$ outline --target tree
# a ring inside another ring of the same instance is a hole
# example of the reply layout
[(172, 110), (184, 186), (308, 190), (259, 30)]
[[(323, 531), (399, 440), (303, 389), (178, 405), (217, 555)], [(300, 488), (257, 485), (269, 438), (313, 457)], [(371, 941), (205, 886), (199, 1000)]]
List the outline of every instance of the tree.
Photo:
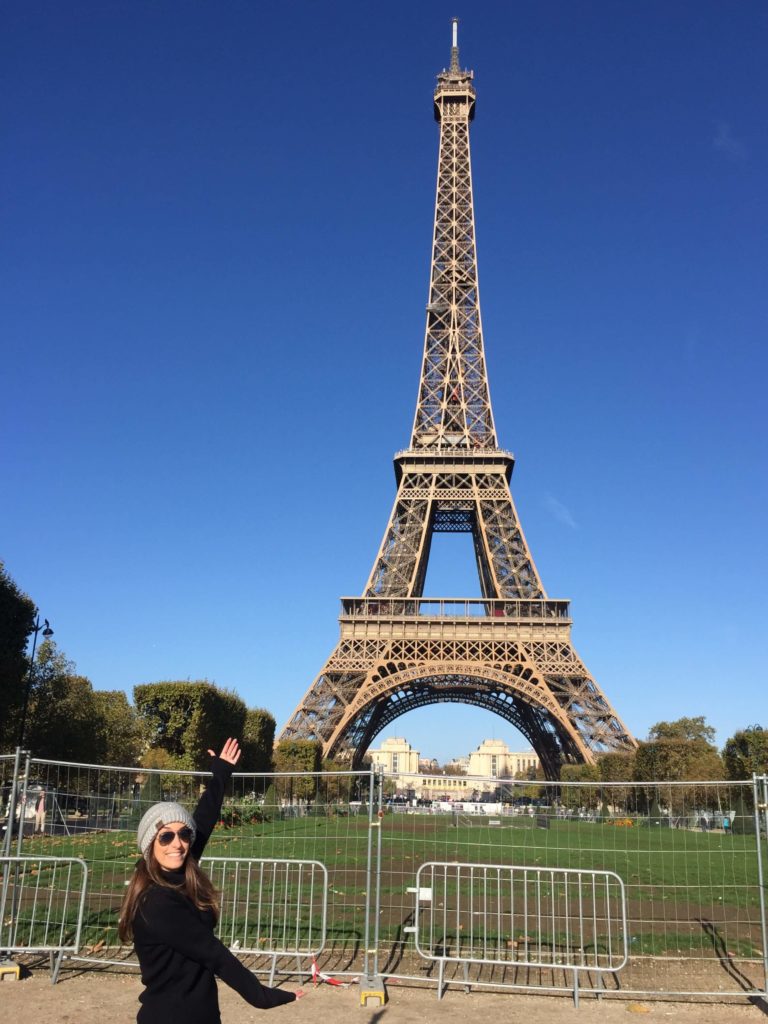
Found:
[(598, 763), (601, 780), (607, 782), (631, 782), (634, 777), (635, 759), (634, 752), (630, 753), (606, 753), (599, 758)]
[[(635, 756), (635, 779), (644, 782), (671, 782), (720, 780), (724, 772), (722, 760), (713, 742), (715, 733), (713, 728), (707, 725), (703, 715), (693, 718), (683, 718), (673, 722), (661, 722), (650, 728), (648, 741), (640, 743)], [(711, 802), (711, 786), (700, 790), (693, 786), (669, 786), (663, 792), (663, 798), (672, 813), (678, 814), (692, 812)]]
[[(561, 794), (561, 799), (565, 807), (576, 808), (582, 807), (591, 810), (596, 809), (602, 796), (598, 786), (592, 785), (588, 786), (571, 786), (563, 787)], [(600, 771), (598, 765), (582, 764), (567, 764), (562, 766), (560, 774), (561, 782), (579, 782), (598, 783), (600, 779)]]
[(271, 772), (273, 768), (273, 756), (274, 738), (276, 727), (275, 719), (269, 712), (263, 709), (249, 709), (246, 713), (245, 722), (241, 738), (241, 744), (243, 755), (237, 770), (248, 772)]
[(94, 763), (100, 759), (99, 734), (99, 714), (92, 686), (88, 679), (76, 673), (75, 665), (58, 649), (54, 641), (46, 640), (38, 648), (31, 686), (25, 742), (36, 757), (58, 760)]
[(694, 718), (683, 718), (673, 722), (659, 722), (649, 730), (648, 741), (640, 744), (635, 756), (635, 778), (639, 781), (656, 781), (715, 780), (723, 778), (723, 763), (714, 744), (715, 730), (707, 725), (704, 716)]
[(0, 751), (7, 751), (16, 746), (20, 718), (24, 700), (28, 662), (26, 652), (27, 642), (34, 626), (36, 610), (33, 601), (26, 595), (22, 593), (5, 569), (4, 563), (0, 562), (0, 690), (3, 702), (3, 712), (0, 716)]
[(525, 769), (515, 773), (513, 777), (514, 782), (506, 781), (499, 786), (499, 798), (506, 803), (518, 801), (531, 801), (544, 799), (548, 801), (548, 791), (544, 770), (540, 764), (538, 766)]
[(764, 729), (759, 725), (753, 725), (737, 732), (726, 741), (723, 751), (723, 756), (727, 777), (734, 780), (747, 779), (751, 778), (753, 774), (768, 774), (768, 730)]
[(271, 781), (266, 790), (262, 804), (264, 815), (266, 820), (273, 820), (279, 818), (280, 814), (280, 799), (276, 787)]
[(317, 787), (317, 776), (305, 776), (303, 773), (320, 772), (322, 748), (318, 741), (302, 740), (281, 741), (276, 747), (274, 756), (275, 772), (293, 775), (300, 773), (299, 777), (281, 780), (278, 788), (282, 796), (307, 800), (314, 799)]
[(714, 745), (715, 735), (715, 729), (707, 724), (704, 716), (697, 716), (692, 718), (685, 717), (669, 722), (663, 721), (655, 724), (649, 731), (648, 742), (663, 741), (701, 741)]
[[(353, 798), (352, 793), (356, 776), (349, 774), (349, 765), (345, 762), (328, 759), (323, 759), (321, 763), (321, 769), (323, 773), (319, 780), (318, 790), (316, 794), (316, 801), (326, 805), (336, 803), (346, 804)], [(387, 782), (392, 780), (384, 779), (384, 794), (387, 795)]]
[(97, 718), (94, 724), (99, 752), (98, 759), (100, 764), (132, 767), (138, 763), (144, 746), (142, 738), (140, 722), (135, 710), (123, 691), (103, 691), (95, 690), (93, 694)]
[(134, 701), (150, 747), (164, 748), (171, 756), (177, 769), (206, 770), (210, 762), (208, 748), (219, 749), (227, 737), (242, 737), (244, 729), (247, 709), (243, 701), (233, 692), (221, 689), (207, 681), (168, 681), (134, 686)]
[[(635, 753), (606, 753), (597, 760), (602, 782), (617, 783), (624, 782), (633, 783), (635, 767)], [(626, 813), (632, 813), (635, 808), (635, 788), (631, 785), (624, 786), (612, 785), (605, 789), (605, 798), (617, 811), (620, 807)]]
[[(164, 792), (173, 787), (174, 775), (162, 776), (153, 771), (144, 773), (141, 791), (141, 801), (145, 809), (155, 803), (160, 802), (164, 799)], [(161, 748), (155, 748), (146, 751), (142, 758), (142, 767), (149, 769), (170, 769), (174, 768), (172, 756), (165, 750)]]
[(739, 791), (736, 797), (732, 822), (731, 829), (734, 834), (754, 834), (755, 830), (754, 813), (750, 806), (753, 801), (746, 799), (743, 791)]

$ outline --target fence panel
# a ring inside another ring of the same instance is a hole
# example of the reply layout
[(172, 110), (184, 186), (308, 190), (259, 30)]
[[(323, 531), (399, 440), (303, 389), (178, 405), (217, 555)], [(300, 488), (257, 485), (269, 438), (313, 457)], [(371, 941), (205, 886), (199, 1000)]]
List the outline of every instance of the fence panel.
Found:
[(55, 981), (63, 954), (76, 954), (80, 947), (89, 869), (83, 859), (51, 856), (2, 856), (0, 860), (0, 950), (7, 952), (51, 953)]
[(204, 857), (201, 865), (222, 895), (220, 913), (216, 933), (225, 945), (242, 953), (272, 956), (270, 984), (273, 983), (278, 957), (295, 957), (298, 961), (316, 958), (325, 947), (328, 886), (328, 871), (319, 861), (254, 859), (219, 857)]
[[(228, 786), (220, 821), (205, 851), (208, 858), (247, 861), (315, 861), (327, 868), (325, 915), (312, 922), (312, 941), (324, 928), (324, 965), (336, 973), (361, 974), (368, 944), (365, 939), (370, 913), (370, 886), (366, 885), (371, 808), (371, 775), (370, 771), (308, 774), (234, 774)], [(24, 852), (58, 852), (81, 856), (91, 868), (83, 926), (83, 956), (93, 963), (134, 964), (132, 948), (120, 945), (117, 935), (117, 918), (124, 891), (137, 860), (136, 828), (145, 810), (159, 800), (176, 800), (192, 811), (206, 782), (207, 773), (67, 764), (37, 759), (31, 760), (28, 802), (37, 802), (44, 791), (46, 809), (43, 834), (33, 835), (34, 819), (27, 821)], [(275, 969), (272, 955), (259, 962), (254, 948), (250, 964), (271, 973)], [(223, 889), (223, 906), (232, 898), (227, 886), (236, 876), (227, 872), (217, 882)], [(311, 954), (300, 951), (302, 972), (311, 973)], [(296, 955), (287, 968), (296, 973)]]
[(618, 972), (627, 962), (625, 889), (622, 880), (613, 872), (431, 861), (418, 869), (414, 891), (416, 898), (414, 941), (420, 957), (439, 962), (438, 998), (442, 997), (445, 964), (449, 963), (564, 969), (572, 971), (574, 999), (578, 1005), (579, 972)]
[[(614, 872), (626, 886), (629, 961), (622, 973), (622, 990), (639, 994), (759, 995), (765, 991), (762, 895), (751, 782), (665, 783), (548, 783), (536, 781), (458, 778), (456, 788), (481, 799), (450, 800), (418, 791), (420, 776), (384, 778), (390, 801), (383, 824), (382, 891), (388, 895), (382, 906), (380, 955), (384, 972), (406, 980), (432, 976), (416, 950), (412, 932), (414, 913), (410, 889), (419, 866), (434, 860)], [(555, 970), (479, 965), (470, 972), (473, 983), (568, 991), (567, 978)], [(466, 971), (456, 969), (456, 978), (466, 978)]]

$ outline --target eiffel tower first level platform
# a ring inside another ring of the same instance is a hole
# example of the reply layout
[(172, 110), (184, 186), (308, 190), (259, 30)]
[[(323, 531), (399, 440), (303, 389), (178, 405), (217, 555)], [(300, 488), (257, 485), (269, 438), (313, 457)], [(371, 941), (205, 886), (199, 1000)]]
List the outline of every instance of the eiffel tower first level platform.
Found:
[[(440, 130), (436, 208), (422, 370), (410, 447), (394, 457), (398, 494), (363, 596), (342, 599), (339, 642), (278, 738), (321, 740), (325, 756), (348, 760), (356, 767), (376, 736), (400, 716), (418, 707), (447, 702), (470, 704), (494, 712), (517, 728), (536, 750), (548, 778), (557, 779), (563, 763), (593, 762), (600, 753), (634, 749), (635, 741), (573, 649), (568, 601), (547, 598), (519, 522), (510, 488), (514, 457), (498, 447), (486, 372), (479, 301), (469, 137), (475, 106), (473, 72), (460, 69), (455, 20), (450, 67), (439, 74), (433, 103)], [(472, 534), (481, 598), (425, 597), (423, 592), (433, 535), (446, 532)]]

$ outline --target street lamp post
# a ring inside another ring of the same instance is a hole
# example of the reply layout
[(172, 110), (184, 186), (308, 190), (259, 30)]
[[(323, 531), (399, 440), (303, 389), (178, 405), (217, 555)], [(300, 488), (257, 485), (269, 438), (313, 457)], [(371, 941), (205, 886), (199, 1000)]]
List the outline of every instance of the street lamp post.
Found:
[(42, 626), (40, 622), (39, 610), (35, 609), (36, 621), (32, 628), (33, 642), (30, 657), (24, 696), (24, 701), (19, 730), (18, 747), (23, 749), (25, 738), (28, 709), (34, 671), (34, 661), (38, 634), (42, 633), (43, 637), (48, 638), (54, 635), (48, 620), (44, 618)]

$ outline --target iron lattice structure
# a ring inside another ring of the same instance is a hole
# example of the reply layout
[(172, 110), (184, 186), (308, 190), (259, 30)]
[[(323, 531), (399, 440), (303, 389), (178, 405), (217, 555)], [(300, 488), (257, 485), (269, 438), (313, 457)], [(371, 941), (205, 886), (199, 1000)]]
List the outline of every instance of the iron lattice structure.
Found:
[[(509, 486), (514, 460), (512, 454), (498, 448), (484, 355), (478, 285), (469, 131), (476, 107), (472, 72), (460, 68), (455, 23), (450, 68), (439, 74), (433, 108), (441, 129), (430, 286), (422, 369), (410, 448), (394, 457), (398, 494), (363, 597), (342, 599), (339, 643), (280, 734), (279, 739), (319, 739), (327, 757), (347, 757), (357, 765), (378, 732), (409, 710), (440, 702), (461, 702), (494, 711), (524, 734), (536, 751), (549, 778), (557, 778), (563, 762), (592, 762), (601, 752), (632, 749), (636, 743), (576, 653), (571, 643), (568, 601), (548, 599), (521, 528)], [(472, 534), (482, 599), (426, 599), (423, 594), (432, 537), (435, 532), (466, 532)]]

